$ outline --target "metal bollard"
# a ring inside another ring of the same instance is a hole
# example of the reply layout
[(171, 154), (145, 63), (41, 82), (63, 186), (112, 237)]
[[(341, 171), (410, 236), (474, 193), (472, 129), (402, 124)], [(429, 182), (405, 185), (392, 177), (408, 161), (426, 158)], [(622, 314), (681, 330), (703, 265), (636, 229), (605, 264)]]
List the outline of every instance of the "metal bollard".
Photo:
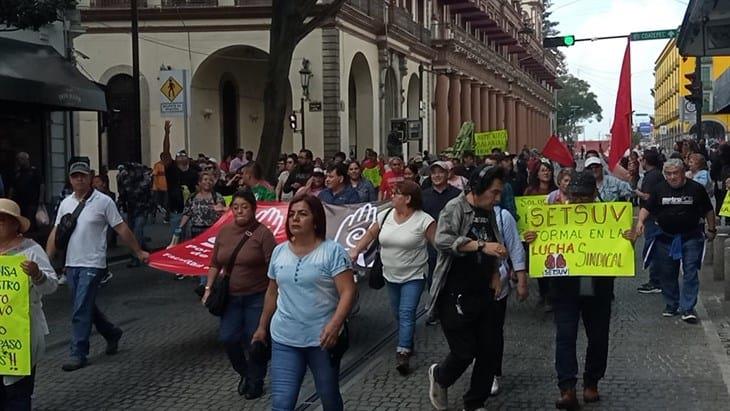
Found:
[(726, 262), (725, 255), (726, 240), (730, 238), (729, 234), (719, 231), (712, 245), (713, 249), (713, 280), (718, 281), (723, 281), (725, 277), (724, 273), (725, 271), (725, 266)]

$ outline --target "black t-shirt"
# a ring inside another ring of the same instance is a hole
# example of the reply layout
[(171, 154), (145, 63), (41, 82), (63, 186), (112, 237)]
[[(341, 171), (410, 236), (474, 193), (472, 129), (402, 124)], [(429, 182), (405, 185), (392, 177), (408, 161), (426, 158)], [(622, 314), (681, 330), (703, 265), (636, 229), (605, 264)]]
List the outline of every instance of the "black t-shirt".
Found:
[(673, 188), (665, 181), (657, 184), (651, 192), (651, 196), (644, 207), (655, 217), (660, 228), (668, 234), (689, 234), (698, 230), (702, 219), (712, 210), (710, 199), (704, 187), (695, 181), (687, 179), (685, 185), (679, 188)]
[(39, 172), (34, 166), (29, 168), (21, 168), (16, 171), (12, 184), (14, 192), (14, 196), (13, 200), (17, 202), (21, 208), (37, 205), (39, 201), (39, 188), (41, 184), (41, 177)]
[[(665, 181), (664, 177), (658, 169), (654, 168), (645, 173), (643, 178), (641, 186), (639, 190), (644, 193), (651, 193), (661, 182)], [(645, 208), (646, 201), (640, 199), (640, 206)]]
[(168, 205), (171, 212), (182, 212), (184, 206), (184, 202), (182, 188), (183, 185), (187, 186), (189, 193), (195, 193), (198, 181), (198, 170), (191, 166), (185, 171), (180, 170), (174, 162), (165, 167), (165, 175), (168, 187)]
[[(492, 276), (497, 272), (497, 258), (478, 251), (470, 253), (463, 257), (457, 257), (453, 259), (452, 265), (449, 271), (445, 287), (448, 292), (471, 295), (488, 295)], [(489, 212), (477, 207), (472, 207), (475, 213), (474, 220), (467, 236), (472, 240), (490, 242), (496, 241), (496, 237), (491, 225)]]

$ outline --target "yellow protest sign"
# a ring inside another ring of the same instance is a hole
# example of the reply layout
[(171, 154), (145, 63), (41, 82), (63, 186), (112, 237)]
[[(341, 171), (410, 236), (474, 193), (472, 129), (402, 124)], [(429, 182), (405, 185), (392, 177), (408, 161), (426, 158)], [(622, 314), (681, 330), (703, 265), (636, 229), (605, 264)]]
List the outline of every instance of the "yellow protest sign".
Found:
[(0, 375), (26, 376), (31, 374), (31, 361), (30, 354), (31, 350), (30, 331), (29, 277), (22, 271), (20, 265), (26, 258), (21, 255), (13, 256), (0, 256)]
[(229, 207), (232, 201), (232, 195), (228, 195), (230, 196), (225, 196), (223, 197), (226, 205)]
[(497, 131), (474, 133), (474, 150), (476, 155), (489, 155), (495, 147), (503, 151), (507, 150), (508, 135), (506, 129), (496, 130)]
[(538, 195), (534, 196), (520, 196), (515, 198), (517, 217), (517, 227), (521, 237), (529, 227), (527, 226), (528, 214), (531, 208), (537, 206), (542, 206), (547, 204), (547, 195)]
[(730, 217), (730, 191), (728, 191), (723, 201), (719, 214), (720, 216), (729, 217)]
[(635, 261), (633, 244), (622, 236), (623, 231), (631, 229), (633, 217), (632, 205), (626, 201), (605, 203), (569, 204), (536, 206), (531, 208), (527, 217), (529, 230), (537, 232), (537, 239), (529, 246), (529, 277), (598, 276), (631, 277), (635, 275)]
[(377, 167), (363, 169), (362, 174), (363, 177), (371, 182), (376, 189), (381, 185), (382, 177), (380, 173), (380, 169), (376, 166)]

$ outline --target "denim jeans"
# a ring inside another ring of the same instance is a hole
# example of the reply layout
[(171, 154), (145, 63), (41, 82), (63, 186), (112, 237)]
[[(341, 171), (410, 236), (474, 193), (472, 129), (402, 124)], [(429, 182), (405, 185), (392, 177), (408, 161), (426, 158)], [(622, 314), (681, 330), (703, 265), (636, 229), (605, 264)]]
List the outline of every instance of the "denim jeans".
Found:
[(266, 363), (259, 363), (251, 360), (247, 361), (245, 357), (252, 337), (258, 326), (263, 307), (265, 292), (243, 296), (229, 296), (226, 309), (221, 318), (219, 338), (224, 345), (227, 354), (233, 368), (237, 373), (246, 378), (248, 386), (262, 386), (266, 371)]
[[(662, 280), (662, 293), (667, 305), (683, 313), (694, 309), (697, 302), (699, 287), (699, 272), (704, 249), (704, 238), (698, 236), (683, 241), (681, 260), (673, 260), (669, 253), (671, 242), (666, 240), (656, 239), (654, 246), (654, 257), (653, 262), (656, 266)], [(683, 273), (683, 284), (680, 291), (678, 278), (680, 267)]]
[[(171, 237), (175, 234), (175, 230), (178, 228), (182, 218), (182, 214), (178, 212), (170, 212), (169, 214), (170, 230), (170, 235)], [(183, 235), (180, 236), (180, 237), (181, 242), (184, 238), (185, 228), (183, 228)]]
[[(661, 276), (657, 268), (657, 264), (654, 264), (652, 260), (649, 266), (649, 283), (654, 286), (661, 288)], [(655, 237), (660, 230), (653, 217), (648, 217), (645, 223), (645, 238), (651, 238)], [(652, 244), (649, 242), (645, 242), (642, 255), (645, 259), (649, 248), (649, 246)], [(656, 257), (656, 251), (652, 249), (653, 257)]]
[(339, 387), (339, 364), (335, 364), (331, 361), (328, 351), (324, 350), (319, 347), (294, 347), (272, 341), (271, 382), (272, 411), (290, 411), (295, 409), (301, 386), (307, 367), (309, 367), (314, 379), (317, 392), (321, 400), (324, 411), (343, 411), (343, 403)]
[(611, 310), (611, 302), (610, 297), (573, 297), (553, 300), (554, 314), (554, 321), (556, 326), (555, 365), (558, 378), (558, 387), (562, 390), (575, 388), (577, 381), (578, 369), (576, 345), (580, 317), (582, 317), (587, 339), (587, 344), (583, 382), (584, 387), (596, 388), (599, 380), (603, 378), (607, 366), (609, 333)]
[(31, 375), (25, 377), (11, 385), (5, 386), (0, 379), (0, 410), (7, 411), (31, 411), (31, 401), (34, 389), (36, 370), (34, 366), (31, 371)]
[(122, 331), (109, 321), (98, 308), (95, 302), (100, 283), (106, 269), (81, 267), (66, 267), (66, 274), (71, 292), (73, 305), (72, 310), (72, 335), (70, 349), (71, 357), (81, 360), (85, 360), (89, 352), (89, 341), (92, 324), (96, 327), (97, 331), (107, 340), (113, 340), (119, 337)]
[(398, 324), (398, 341), (397, 352), (411, 352), (414, 345), (413, 339), (415, 330), (416, 312), (425, 284), (425, 280), (419, 279), (400, 283), (387, 282), (387, 286), (391, 307), (396, 320)]

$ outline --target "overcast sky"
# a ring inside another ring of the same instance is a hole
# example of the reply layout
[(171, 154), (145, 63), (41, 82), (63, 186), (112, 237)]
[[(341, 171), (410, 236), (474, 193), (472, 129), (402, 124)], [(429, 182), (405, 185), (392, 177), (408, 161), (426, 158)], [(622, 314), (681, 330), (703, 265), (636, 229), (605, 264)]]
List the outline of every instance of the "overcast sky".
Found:
[[(559, 22), (558, 28), (563, 35), (574, 34), (576, 39), (628, 34), (632, 32), (675, 28), (680, 25), (689, 0), (553, 0), (551, 20)], [(621, 39), (590, 42), (577, 42), (574, 46), (562, 49), (566, 55), (568, 72), (586, 81), (591, 85), (591, 89), (598, 97), (598, 102), (603, 110), (603, 121), (599, 122), (594, 121), (585, 123), (585, 138), (591, 140), (602, 138), (609, 132), (612, 122), (621, 64), (627, 41)], [(653, 115), (653, 99), (649, 90), (654, 87), (654, 63), (667, 40), (636, 41), (631, 44), (632, 98), (634, 112)]]

